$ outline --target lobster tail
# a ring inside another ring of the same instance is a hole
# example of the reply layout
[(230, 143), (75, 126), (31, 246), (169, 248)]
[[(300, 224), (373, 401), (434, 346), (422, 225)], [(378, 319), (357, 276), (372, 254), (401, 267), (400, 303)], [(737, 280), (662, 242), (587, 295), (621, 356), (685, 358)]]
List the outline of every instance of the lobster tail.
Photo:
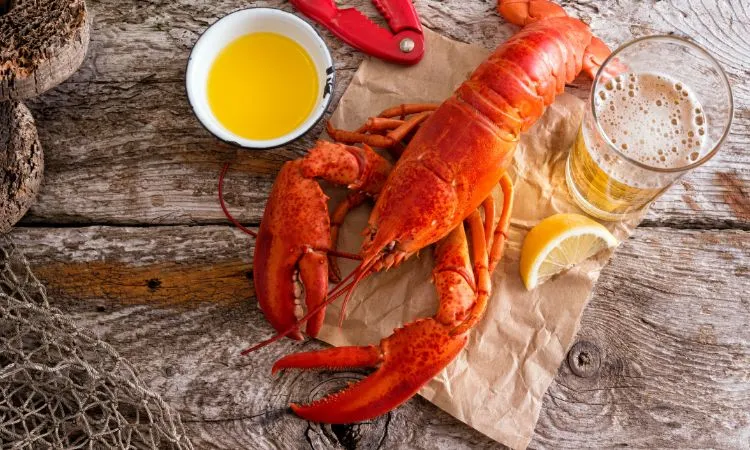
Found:
[[(469, 80), (488, 88), (493, 94), (487, 101), (498, 102), (497, 107), (515, 112), (522, 122), (520, 129), (508, 129), (509, 133), (516, 134), (529, 128), (541, 115), (546, 107), (554, 101), (555, 96), (562, 92), (566, 83), (571, 82), (582, 69), (584, 52), (591, 42), (592, 36), (588, 26), (578, 20), (567, 17), (557, 17), (552, 19), (531, 23), (497, 50), (475, 71)], [(499, 128), (509, 126), (507, 121), (496, 122)]]
[[(568, 16), (565, 10), (559, 5), (550, 0), (498, 0), (498, 12), (509, 22), (521, 26), (525, 26), (545, 19), (549, 19)], [(606, 58), (610, 55), (610, 51), (606, 44), (594, 35), (585, 51), (582, 63), (582, 71), (587, 74), (590, 78), (594, 78), (598, 69)]]
[(542, 19), (557, 17), (563, 17), (567, 15), (564, 9), (559, 5), (549, 0), (498, 0), (498, 12), (509, 22), (520, 26), (524, 26)]
[(572, 81), (582, 69), (585, 53), (592, 40), (592, 35), (587, 25), (576, 19), (563, 16), (533, 22), (500, 47), (483, 63), (479, 66), (468, 80), (422, 124), (398, 162), (377, 201), (370, 219), (370, 228), (377, 231), (375, 237), (363, 245), (362, 257), (372, 255), (371, 249), (390, 244), (380, 230), (387, 230), (388, 238), (395, 240), (402, 251), (410, 254), (438, 241), (453, 229), (484, 201), (511, 162), (520, 133), (530, 127), (563, 90), (566, 83)]

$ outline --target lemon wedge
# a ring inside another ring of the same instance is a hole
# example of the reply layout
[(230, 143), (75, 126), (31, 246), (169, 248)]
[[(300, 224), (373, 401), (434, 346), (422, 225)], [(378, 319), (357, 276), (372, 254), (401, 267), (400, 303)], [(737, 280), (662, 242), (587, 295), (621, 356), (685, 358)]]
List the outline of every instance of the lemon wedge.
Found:
[(577, 214), (557, 214), (544, 219), (527, 234), (522, 246), (520, 262), (520, 274), (527, 289), (531, 290), (556, 274), (568, 269), (589, 258), (603, 250), (617, 245), (618, 241), (604, 226), (585, 216)]

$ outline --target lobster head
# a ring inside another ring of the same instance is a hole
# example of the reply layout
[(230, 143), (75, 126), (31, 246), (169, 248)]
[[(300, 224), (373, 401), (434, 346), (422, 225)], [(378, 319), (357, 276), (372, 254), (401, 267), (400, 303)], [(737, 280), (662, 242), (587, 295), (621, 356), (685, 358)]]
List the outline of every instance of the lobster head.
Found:
[(363, 267), (371, 263), (374, 270), (387, 269), (398, 264), (416, 252), (438, 241), (450, 232), (463, 219), (457, 212), (458, 199), (451, 183), (438, 178), (433, 169), (421, 163), (399, 162), (399, 165), (406, 164), (412, 165), (412, 170), (401, 170), (398, 177), (391, 177), (378, 198), (369, 220), (360, 254), (363, 259)]

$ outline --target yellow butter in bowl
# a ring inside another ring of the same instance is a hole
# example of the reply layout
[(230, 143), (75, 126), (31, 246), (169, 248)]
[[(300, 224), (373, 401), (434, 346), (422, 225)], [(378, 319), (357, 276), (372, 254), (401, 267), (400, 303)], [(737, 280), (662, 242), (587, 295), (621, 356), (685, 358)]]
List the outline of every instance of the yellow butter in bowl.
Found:
[(300, 126), (310, 114), (315, 106), (319, 93), (317, 71), (311, 58), (304, 48), (288, 37), (273, 32), (260, 32), (245, 35), (232, 42), (218, 54), (208, 75), (208, 102), (215, 116), (228, 130), (244, 138), (258, 140), (278, 138)]

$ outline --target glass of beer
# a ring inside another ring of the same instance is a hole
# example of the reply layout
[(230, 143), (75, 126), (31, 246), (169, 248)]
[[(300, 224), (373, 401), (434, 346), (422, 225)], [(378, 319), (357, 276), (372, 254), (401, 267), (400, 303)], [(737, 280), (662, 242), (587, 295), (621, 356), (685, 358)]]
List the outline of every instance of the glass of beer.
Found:
[(566, 181), (572, 196), (581, 208), (591, 215), (604, 220), (618, 220), (644, 209), (685, 173), (703, 164), (715, 155), (729, 132), (733, 113), (733, 99), (728, 79), (717, 61), (703, 49), (688, 40), (671, 36), (653, 36), (634, 40), (616, 50), (604, 63), (595, 77), (580, 129), (566, 165)]

